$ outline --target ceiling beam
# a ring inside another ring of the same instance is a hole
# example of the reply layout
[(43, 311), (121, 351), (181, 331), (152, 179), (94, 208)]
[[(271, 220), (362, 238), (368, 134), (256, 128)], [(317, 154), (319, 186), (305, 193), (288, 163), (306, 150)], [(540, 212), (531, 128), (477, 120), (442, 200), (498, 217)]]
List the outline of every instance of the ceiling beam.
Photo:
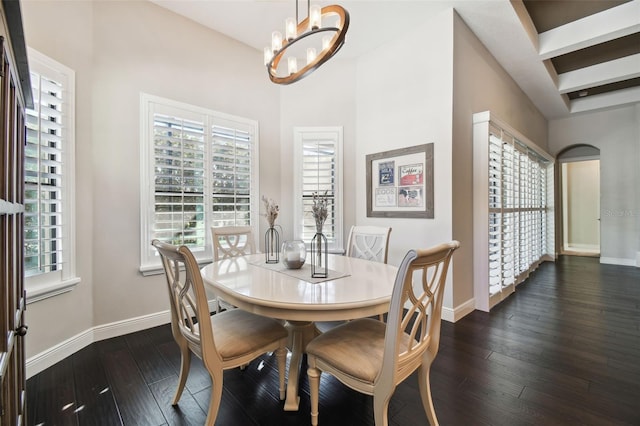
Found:
[(540, 59), (545, 60), (628, 35), (633, 33), (640, 32), (640, 0), (635, 0), (586, 17), (539, 34), (538, 41)]
[(613, 92), (609, 92), (576, 99), (571, 102), (571, 114), (576, 113), (592, 111), (606, 108), (610, 108), (635, 103), (640, 103), (640, 87), (634, 87), (632, 88), (624, 89)]
[(558, 75), (558, 89), (560, 93), (566, 93), (634, 78), (640, 77), (640, 54), (636, 54), (629, 56), (564, 73)]

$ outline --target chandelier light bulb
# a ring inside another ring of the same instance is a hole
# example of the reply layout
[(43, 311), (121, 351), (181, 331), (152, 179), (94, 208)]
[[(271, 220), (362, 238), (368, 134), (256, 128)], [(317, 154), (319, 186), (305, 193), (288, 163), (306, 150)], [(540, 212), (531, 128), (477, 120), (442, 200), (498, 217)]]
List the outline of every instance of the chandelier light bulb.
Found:
[(278, 31), (273, 31), (272, 34), (272, 51), (275, 52), (281, 49), (282, 47), (282, 34)]
[(324, 50), (328, 49), (331, 44), (332, 35), (324, 35), (322, 39), (322, 50)]
[(273, 57), (273, 52), (272, 48), (267, 46), (268, 47), (264, 47), (264, 64), (267, 66)]
[(297, 58), (295, 57), (289, 57), (288, 60), (288, 71), (290, 75), (295, 74), (297, 71), (298, 70), (297, 65)]
[(309, 18), (310, 30), (315, 30), (321, 28), (321, 22), (322, 16), (321, 7), (318, 5), (311, 5), (309, 11)]
[(315, 60), (317, 56), (315, 48), (309, 47), (306, 51), (307, 64), (309, 64)]
[(291, 17), (286, 19), (285, 24), (285, 36), (288, 41), (290, 41), (297, 37), (297, 23), (295, 19)]

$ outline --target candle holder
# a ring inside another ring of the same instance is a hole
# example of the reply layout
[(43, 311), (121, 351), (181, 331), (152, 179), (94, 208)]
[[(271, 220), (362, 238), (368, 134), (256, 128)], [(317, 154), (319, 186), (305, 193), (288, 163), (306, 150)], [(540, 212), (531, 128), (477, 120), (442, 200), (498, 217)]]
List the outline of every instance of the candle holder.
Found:
[(273, 226), (267, 229), (265, 236), (265, 262), (269, 264), (279, 262), (279, 236), (278, 232)]
[(310, 244), (311, 252), (311, 262), (312, 278), (326, 278), (328, 275), (328, 249), (326, 236), (322, 232), (317, 232), (312, 239)]
[(285, 241), (282, 245), (282, 262), (287, 269), (300, 269), (304, 264), (306, 260), (306, 250), (305, 243), (300, 240), (294, 240), (292, 241)]

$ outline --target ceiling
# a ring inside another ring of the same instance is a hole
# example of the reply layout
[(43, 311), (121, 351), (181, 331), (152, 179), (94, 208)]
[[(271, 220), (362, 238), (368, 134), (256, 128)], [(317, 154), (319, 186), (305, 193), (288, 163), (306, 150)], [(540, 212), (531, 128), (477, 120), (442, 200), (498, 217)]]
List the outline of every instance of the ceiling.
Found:
[[(640, 0), (426, 0), (404, 1), (362, 0), (316, 1), (322, 5), (337, 3), (348, 9), (351, 20), (345, 45), (336, 57), (351, 58), (359, 56), (420, 25), (447, 9), (453, 8), (544, 115), (549, 119), (640, 102)], [(262, 61), (262, 50), (270, 41), (271, 32), (284, 26), (284, 18), (295, 15), (295, 0), (150, 0), (155, 3), (257, 49), (256, 60)], [(306, 17), (306, 1), (300, 0), (300, 14)]]

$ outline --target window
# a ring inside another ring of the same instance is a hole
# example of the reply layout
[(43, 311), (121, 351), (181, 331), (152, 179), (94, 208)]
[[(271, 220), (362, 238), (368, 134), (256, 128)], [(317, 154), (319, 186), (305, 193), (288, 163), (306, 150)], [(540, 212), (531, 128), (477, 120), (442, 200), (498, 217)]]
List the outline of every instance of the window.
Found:
[(71, 289), (79, 282), (75, 270), (75, 243), (74, 122), (74, 96), (75, 76), (73, 71), (61, 64), (32, 49), (28, 49), (34, 101), (34, 109), (26, 109), (27, 131), (25, 154), (25, 271), (28, 302), (33, 302)]
[(326, 194), (328, 198), (328, 216), (323, 228), (323, 232), (327, 238), (329, 251), (340, 253), (344, 252), (343, 245), (342, 190), (342, 152), (343, 132), (341, 127), (328, 127), (306, 128), (299, 127), (294, 129), (294, 162), (295, 166), (294, 181), (294, 208), (297, 213), (294, 217), (294, 237), (308, 243), (316, 232), (314, 219), (311, 212), (314, 193)]
[(212, 260), (210, 226), (253, 226), (257, 236), (257, 226), (258, 126), (257, 122), (149, 95), (141, 94), (141, 203), (142, 225), (141, 245), (142, 273), (159, 271), (160, 265), (156, 252), (149, 243), (154, 239), (178, 245), (187, 245), (199, 261)]

